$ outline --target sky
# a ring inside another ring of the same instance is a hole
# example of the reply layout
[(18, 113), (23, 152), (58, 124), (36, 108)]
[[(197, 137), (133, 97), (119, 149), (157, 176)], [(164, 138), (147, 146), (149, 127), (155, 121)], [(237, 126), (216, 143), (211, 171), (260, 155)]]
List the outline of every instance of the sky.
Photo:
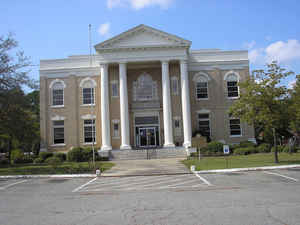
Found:
[[(192, 41), (191, 49), (218, 48), (224, 50), (249, 50), (250, 70), (260, 69), (273, 60), (277, 60), (282, 67), (300, 74), (300, 4), (299, 0), (203, 0), (63, 0), (1, 0), (0, 9), (0, 35), (5, 36), (9, 32), (13, 32), (21, 50), (25, 51), (25, 55), (30, 57), (33, 65), (30, 77), (39, 80), (39, 59), (49, 59), (64, 58), (72, 55), (89, 54), (89, 38), (88, 25), (92, 24), (91, 40), (94, 45), (134, 27), (140, 24), (145, 24)], [(295, 77), (293, 76), (285, 81), (289, 87), (293, 84)]]

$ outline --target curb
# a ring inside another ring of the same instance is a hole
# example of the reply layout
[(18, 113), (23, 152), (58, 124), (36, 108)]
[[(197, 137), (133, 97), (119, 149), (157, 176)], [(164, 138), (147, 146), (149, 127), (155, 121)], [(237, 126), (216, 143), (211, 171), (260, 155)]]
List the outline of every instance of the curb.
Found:
[(97, 176), (94, 174), (63, 174), (59, 175), (59, 174), (57, 175), (14, 175), (0, 176), (0, 179), (24, 179), (41, 178), (94, 178)]
[(200, 174), (204, 174), (221, 173), (226, 173), (239, 172), (256, 171), (272, 170), (277, 169), (283, 169), (296, 168), (300, 168), (300, 164), (295, 164), (297, 165), (292, 165), (274, 166), (257, 167), (247, 168), (239, 168), (227, 169), (209, 170), (197, 171), (193, 171), (193, 173)]

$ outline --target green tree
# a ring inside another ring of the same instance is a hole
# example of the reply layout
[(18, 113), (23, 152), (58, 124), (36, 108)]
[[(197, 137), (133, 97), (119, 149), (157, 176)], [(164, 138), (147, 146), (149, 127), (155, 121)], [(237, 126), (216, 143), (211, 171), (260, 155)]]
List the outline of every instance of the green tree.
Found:
[(296, 78), (296, 82), (292, 90), (291, 91), (291, 98), (289, 112), (290, 117), (292, 118), (290, 122), (290, 127), (293, 132), (295, 135), (299, 135), (300, 133), (300, 75), (297, 75)]
[[(243, 82), (239, 83), (241, 90), (240, 98), (234, 102), (234, 104), (230, 107), (229, 112), (234, 116), (238, 117), (243, 121), (260, 128), (262, 130), (267, 133), (273, 132), (273, 136), (275, 137), (277, 131), (281, 129), (283, 120), (287, 119), (288, 112), (285, 100), (288, 98), (288, 92), (286, 87), (282, 84), (282, 80), (294, 72), (288, 72), (283, 68), (280, 67), (275, 61), (270, 64), (268, 64), (266, 70), (255, 70), (250, 78)], [(278, 163), (278, 156), (276, 144), (276, 141), (267, 140), (271, 143), (275, 145), (275, 153), (274, 151), (275, 162)]]

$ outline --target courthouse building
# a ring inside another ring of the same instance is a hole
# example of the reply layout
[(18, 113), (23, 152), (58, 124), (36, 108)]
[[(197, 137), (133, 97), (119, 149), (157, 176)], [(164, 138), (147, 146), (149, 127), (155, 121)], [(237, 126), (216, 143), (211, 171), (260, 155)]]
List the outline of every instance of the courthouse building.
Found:
[(229, 106), (239, 97), (240, 93), (238, 82), (246, 79), (249, 75), (248, 51), (224, 51), (216, 49), (190, 50), (191, 42), (179, 37), (153, 28), (145, 25), (140, 25), (94, 46), (96, 54), (92, 56), (86, 55), (77, 55), (62, 59), (40, 60), (40, 87), (41, 149), (51, 151), (67, 151), (73, 147), (95, 145), (98, 150), (154, 148), (159, 148), (179, 146), (190, 147), (193, 134), (199, 132), (203, 135), (209, 136), (211, 140), (221, 141), (228, 144), (248, 140), (255, 141), (253, 127), (241, 122), (239, 118), (230, 117), (228, 110)]

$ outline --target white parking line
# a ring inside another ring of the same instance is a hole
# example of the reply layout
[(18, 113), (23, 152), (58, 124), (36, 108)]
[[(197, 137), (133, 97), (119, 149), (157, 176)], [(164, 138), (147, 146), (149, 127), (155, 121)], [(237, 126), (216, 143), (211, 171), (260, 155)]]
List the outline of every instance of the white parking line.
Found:
[[(168, 187), (180, 187), (180, 185), (190, 183), (195, 182), (195, 180), (189, 180), (179, 183), (169, 185), (165, 186), (162, 187), (165, 187), (167, 188)], [(199, 184), (198, 184), (196, 185), (201, 185)]]
[(3, 190), (9, 187), (22, 183), (26, 182), (28, 180), (21, 180), (23, 181), (19, 181), (5, 186), (1, 187), (0, 186), (0, 190)]
[(296, 182), (299, 180), (291, 177), (290, 177), (277, 173), (264, 171), (264, 173), (277, 176), (284, 177), (284, 178), (292, 180)]
[(94, 178), (86, 183), (78, 187), (71, 192), (76, 192), (82, 189), (83, 188), (96, 180), (97, 180), (97, 176), (96, 178)]
[(213, 186), (212, 185), (209, 181), (202, 177), (198, 174), (194, 172), (195, 175), (206, 184), (209, 186)]

